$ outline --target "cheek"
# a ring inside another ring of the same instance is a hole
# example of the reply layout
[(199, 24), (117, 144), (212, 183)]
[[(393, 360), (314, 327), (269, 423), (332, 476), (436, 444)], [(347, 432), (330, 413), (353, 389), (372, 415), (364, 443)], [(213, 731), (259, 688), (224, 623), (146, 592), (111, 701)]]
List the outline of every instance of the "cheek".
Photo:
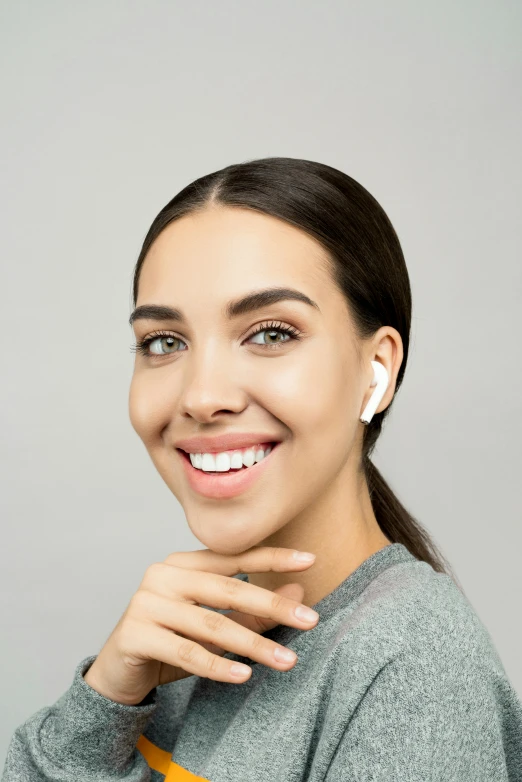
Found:
[(358, 403), (356, 383), (357, 373), (350, 356), (341, 356), (336, 346), (323, 341), (305, 353), (278, 359), (276, 371), (270, 373), (270, 367), (256, 380), (255, 387), (258, 393), (258, 402), (263, 406), (268, 407), (273, 414), (281, 420), (297, 435), (326, 433), (330, 430), (335, 431), (343, 421), (348, 423), (357, 417), (356, 412)]
[(171, 412), (169, 409), (168, 396), (165, 392), (165, 384), (135, 373), (132, 379), (129, 391), (129, 415), (132, 426), (141, 439), (145, 442), (156, 439), (169, 421)]
[(335, 474), (348, 457), (354, 445), (358, 429), (358, 391), (357, 386), (358, 370), (350, 355), (342, 355), (335, 345), (322, 343), (321, 350), (310, 351), (306, 361), (301, 360), (282, 368), (280, 363), (270, 382), (264, 381), (264, 398), (269, 401), (271, 412), (287, 426), (291, 434), (292, 459), (296, 467), (296, 473), (304, 478), (311, 492), (319, 491), (329, 476)]

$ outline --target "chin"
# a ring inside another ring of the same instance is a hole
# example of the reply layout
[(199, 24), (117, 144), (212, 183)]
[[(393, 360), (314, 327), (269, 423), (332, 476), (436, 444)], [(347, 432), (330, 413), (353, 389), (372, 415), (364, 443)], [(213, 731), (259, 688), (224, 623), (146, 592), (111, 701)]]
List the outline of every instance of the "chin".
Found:
[(240, 554), (246, 551), (251, 548), (251, 544), (227, 546), (228, 545), (223, 545), (223, 541), (216, 542), (210, 541), (205, 544), (207, 548), (215, 553), (220, 554), (226, 556), (235, 556)]
[(207, 548), (216, 553), (228, 556), (233, 556), (241, 553), (257, 545), (268, 536), (273, 533), (273, 529), (258, 529), (256, 534), (252, 524), (246, 526), (244, 513), (241, 513), (241, 519), (240, 523), (234, 522), (233, 513), (227, 513), (222, 517), (211, 510), (204, 511), (192, 509), (192, 513), (185, 509), (188, 526), (195, 537)]
[(223, 528), (212, 535), (208, 530), (202, 533), (201, 529), (196, 530), (191, 528), (194, 535), (209, 549), (218, 554), (228, 556), (232, 556), (240, 554), (256, 545), (262, 538), (252, 538), (251, 531), (243, 536), (232, 532), (228, 536)]

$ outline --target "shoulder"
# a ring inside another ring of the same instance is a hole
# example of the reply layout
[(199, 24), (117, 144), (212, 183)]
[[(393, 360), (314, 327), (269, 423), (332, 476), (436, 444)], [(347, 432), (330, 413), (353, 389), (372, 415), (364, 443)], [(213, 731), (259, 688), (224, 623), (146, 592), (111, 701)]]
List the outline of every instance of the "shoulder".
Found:
[(335, 652), (334, 675), (328, 710), (341, 736), (326, 778), (330, 782), (361, 778), (414, 780), (432, 778), (436, 768), (437, 779), (471, 781), (517, 779), (522, 763), (522, 704), (510, 683), (490, 636), (470, 602), (450, 576), (437, 573), (426, 563), (415, 561), (390, 566), (372, 581), (353, 603), (341, 611), (334, 644), (329, 647)]
[(466, 671), (475, 676), (499, 678), (505, 677), (505, 670), (489, 633), (467, 597), (449, 575), (436, 572), (428, 563), (416, 560), (390, 566), (373, 580), (354, 603), (341, 612), (337, 638), (344, 649), (344, 656), (350, 657), (355, 642), (359, 655), (366, 653), (381, 667), (396, 660), (420, 670), (432, 671), (433, 675), (448, 670), (448, 666), (462, 675)]

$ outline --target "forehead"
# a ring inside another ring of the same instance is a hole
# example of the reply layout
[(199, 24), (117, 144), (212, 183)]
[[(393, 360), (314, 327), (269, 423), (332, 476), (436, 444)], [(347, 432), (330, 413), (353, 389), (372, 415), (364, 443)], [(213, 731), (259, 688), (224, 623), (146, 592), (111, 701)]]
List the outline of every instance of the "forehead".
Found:
[(178, 300), (180, 296), (196, 294), (201, 298), (210, 293), (214, 301), (240, 295), (246, 290), (271, 284), (294, 286), (299, 282), (304, 292), (319, 298), (321, 289), (327, 286), (331, 294), (333, 283), (327, 270), (325, 252), (319, 242), (301, 230), (277, 218), (243, 208), (213, 207), (183, 217), (169, 224), (156, 239), (149, 250), (141, 270), (139, 288), (139, 300), (153, 301), (170, 295)]

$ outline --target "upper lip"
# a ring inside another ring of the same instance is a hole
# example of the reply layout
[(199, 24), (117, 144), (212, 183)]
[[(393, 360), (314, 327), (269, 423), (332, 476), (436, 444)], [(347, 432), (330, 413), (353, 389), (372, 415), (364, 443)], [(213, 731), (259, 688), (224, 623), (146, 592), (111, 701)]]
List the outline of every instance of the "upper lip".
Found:
[(273, 442), (280, 442), (280, 438), (275, 437), (269, 433), (230, 433), (208, 437), (198, 436), (178, 440), (174, 445), (188, 453), (215, 453), (223, 451), (244, 448), (262, 443)]

